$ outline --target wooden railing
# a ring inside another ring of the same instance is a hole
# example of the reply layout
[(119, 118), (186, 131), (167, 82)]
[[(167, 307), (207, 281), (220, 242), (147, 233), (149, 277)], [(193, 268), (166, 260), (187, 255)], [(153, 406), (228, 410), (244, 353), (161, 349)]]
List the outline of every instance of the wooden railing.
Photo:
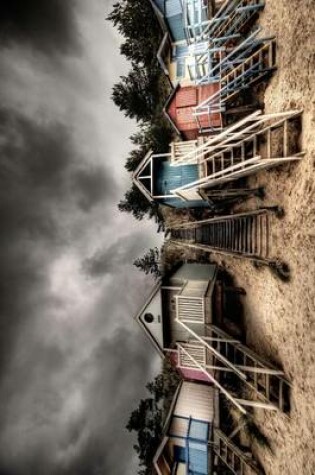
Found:
[(208, 281), (193, 281), (187, 281), (180, 294), (176, 295), (176, 315), (179, 320), (194, 323), (200, 323), (205, 322), (205, 298), (208, 287)]

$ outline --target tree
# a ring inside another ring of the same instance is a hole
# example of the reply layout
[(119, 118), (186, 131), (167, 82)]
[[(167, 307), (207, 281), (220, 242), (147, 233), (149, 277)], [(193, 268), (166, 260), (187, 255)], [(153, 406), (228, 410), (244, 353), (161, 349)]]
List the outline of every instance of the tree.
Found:
[(149, 250), (142, 258), (138, 258), (133, 262), (134, 266), (141, 270), (145, 272), (145, 274), (153, 274), (157, 279), (161, 274), (158, 263), (159, 255), (159, 251), (157, 247), (149, 249)]
[(129, 432), (135, 431), (137, 434), (137, 443), (134, 448), (138, 455), (141, 465), (147, 467), (148, 470), (152, 463), (153, 458), (159, 443), (159, 439), (162, 428), (162, 411), (156, 404), (153, 398), (141, 399), (137, 409), (132, 412), (128, 421), (126, 427)]
[(125, 165), (125, 169), (126, 167), (127, 171), (131, 172), (135, 171), (138, 166), (143, 159), (146, 154), (145, 150), (147, 149), (140, 147), (142, 148), (135, 149), (130, 152), (128, 156)]
[(118, 205), (118, 209), (123, 212), (127, 212), (132, 214), (137, 220), (142, 220), (144, 216), (150, 212), (151, 204), (147, 199), (135, 185), (132, 185), (130, 189), (126, 192), (124, 196), (124, 201), (122, 199)]
[[(138, 147), (131, 152), (127, 158), (125, 166), (130, 173), (135, 170), (146, 153), (151, 149), (158, 153), (167, 152), (169, 143), (172, 137), (172, 131), (162, 113), (164, 102), (168, 93), (169, 87), (159, 66), (156, 56), (162, 36), (160, 27), (150, 2), (141, 0), (121, 0), (113, 5), (113, 9), (108, 18), (126, 40), (121, 46), (121, 51), (131, 62), (132, 68), (127, 76), (121, 76), (119, 82), (113, 86), (112, 100), (127, 117), (136, 119), (140, 126), (140, 131), (132, 136), (131, 141)], [(163, 218), (156, 203), (150, 203), (142, 194), (136, 186), (132, 185), (118, 205), (119, 211), (131, 213), (137, 220), (141, 220), (145, 216), (155, 219), (158, 226), (158, 232), (164, 229)]]
[(148, 72), (145, 68), (138, 66), (134, 66), (127, 76), (120, 76), (121, 81), (113, 86), (112, 98), (114, 102), (125, 114), (128, 118), (134, 118), (138, 121), (149, 121), (152, 119), (155, 108), (155, 104), (158, 96), (157, 75), (152, 72)]
[(138, 147), (130, 152), (125, 163), (125, 167), (129, 172), (133, 172), (150, 149), (157, 153), (167, 153), (169, 149), (169, 144), (172, 139), (172, 131), (171, 129), (165, 120), (160, 118), (149, 124), (145, 123), (140, 125), (140, 130), (136, 133), (130, 136), (131, 142)]
[(113, 5), (113, 9), (108, 18), (118, 29), (119, 33), (127, 40), (121, 47), (121, 53), (125, 55), (133, 63), (138, 65), (142, 64), (149, 67), (156, 65), (156, 54), (161, 38), (161, 31), (155, 15), (149, 2), (141, 0), (121, 0)]

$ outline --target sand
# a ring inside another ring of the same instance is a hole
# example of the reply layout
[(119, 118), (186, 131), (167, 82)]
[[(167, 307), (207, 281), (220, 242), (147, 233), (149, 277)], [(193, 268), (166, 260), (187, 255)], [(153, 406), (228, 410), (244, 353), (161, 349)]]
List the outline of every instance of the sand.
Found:
[(269, 437), (274, 450), (273, 454), (256, 445), (252, 448), (268, 475), (315, 475), (315, 206), (315, 25), (315, 0), (266, 0), (266, 6), (260, 16), (259, 23), (266, 35), (275, 35), (277, 39), (277, 61), (278, 69), (265, 90), (265, 111), (270, 112), (299, 108), (304, 109), (302, 123), (302, 147), (307, 153), (301, 162), (260, 173), (249, 181), (250, 185), (266, 185), (266, 204), (279, 204), (285, 208), (285, 218), (276, 223), (274, 230), (275, 245), (273, 251), (275, 255), (288, 263), (291, 270), (291, 281), (285, 284), (267, 268), (255, 269), (249, 261), (224, 258), (225, 265), (235, 276), (237, 284), (246, 288), (247, 294), (244, 300), (246, 333), (247, 343), (262, 355), (282, 366), (288, 378), (292, 381), (291, 410), (289, 418), (281, 414), (259, 410), (255, 412), (255, 418), (265, 435)]

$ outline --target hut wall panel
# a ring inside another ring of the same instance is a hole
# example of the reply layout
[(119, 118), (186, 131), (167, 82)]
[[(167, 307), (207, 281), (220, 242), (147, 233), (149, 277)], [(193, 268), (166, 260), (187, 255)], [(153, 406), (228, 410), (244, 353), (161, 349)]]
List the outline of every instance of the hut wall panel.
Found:
[(210, 382), (208, 377), (207, 377), (203, 371), (199, 370), (190, 369), (186, 368), (180, 368), (179, 371), (183, 378), (183, 379), (188, 380), (198, 381), (203, 382), (209, 383)]
[(172, 120), (176, 123), (176, 112), (177, 112), (176, 108), (176, 104), (175, 99), (173, 99), (168, 109), (168, 112)]
[(175, 42), (184, 40), (185, 38), (185, 34), (183, 26), (183, 17), (181, 13), (180, 14), (172, 16), (171, 18), (166, 19), (169, 25), (170, 32), (172, 37)]
[(164, 0), (153, 0), (154, 4), (158, 7), (161, 12), (164, 13), (164, 2), (165, 4)]
[(181, 1), (179, 0), (166, 0), (165, 5), (165, 9), (166, 17), (170, 17), (181, 14), (182, 12), (182, 8)]
[(179, 463), (177, 467), (176, 475), (186, 475), (187, 473), (186, 468), (186, 464), (182, 463)]
[(180, 88), (177, 94), (176, 95), (176, 108), (186, 107), (191, 106), (195, 106), (197, 103), (197, 91), (196, 87), (183, 87), (185, 88)]
[[(198, 137), (199, 133), (199, 127), (194, 116), (194, 108), (214, 93), (218, 91), (220, 87), (218, 83), (211, 84), (197, 87), (193, 86), (180, 87), (176, 93), (168, 108), (168, 113), (178, 129), (182, 132), (186, 139), (192, 140)], [(200, 125), (204, 128), (215, 127), (220, 127), (222, 119), (220, 113), (213, 113), (209, 115), (199, 116)]]
[(184, 263), (172, 276), (171, 281), (176, 280), (174, 281), (181, 280), (183, 283), (187, 280), (206, 280), (207, 282), (214, 279), (217, 266), (213, 264), (193, 263)]
[(174, 417), (173, 416), (171, 425), (169, 431), (169, 435), (172, 436), (182, 437), (186, 437), (188, 433), (189, 421), (189, 419), (185, 419), (176, 417)]
[(214, 398), (215, 392), (213, 386), (199, 384), (185, 381), (183, 384), (175, 406), (174, 415), (177, 415), (186, 417), (190, 417), (208, 422), (213, 422), (214, 418)]

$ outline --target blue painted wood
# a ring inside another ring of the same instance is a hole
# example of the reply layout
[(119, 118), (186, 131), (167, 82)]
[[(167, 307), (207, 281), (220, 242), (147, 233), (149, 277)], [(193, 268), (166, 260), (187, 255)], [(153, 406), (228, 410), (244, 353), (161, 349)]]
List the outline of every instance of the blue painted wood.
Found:
[(172, 17), (176, 15), (182, 14), (182, 5), (180, 0), (166, 0), (165, 3), (165, 14), (167, 18)]
[(177, 462), (182, 463), (186, 463), (186, 451), (185, 447), (183, 447), (175, 445), (174, 448), (174, 460)]
[(155, 190), (154, 195), (170, 195), (172, 190), (177, 188), (188, 184), (194, 181), (198, 180), (199, 175), (197, 165), (171, 166), (170, 162), (164, 161), (159, 164), (155, 173)]
[(192, 419), (189, 429), (189, 438), (195, 439), (201, 441), (207, 442), (208, 438), (209, 431), (209, 427), (208, 423)]
[(174, 47), (174, 58), (179, 59), (177, 58), (182, 58), (188, 56), (189, 52), (188, 51), (188, 45), (186, 44), (179, 44)]
[[(166, 161), (162, 161), (155, 165), (154, 176), (154, 196), (163, 196), (172, 195), (171, 191), (177, 188), (198, 180), (199, 176), (197, 165), (171, 166), (170, 162)], [(185, 201), (174, 195), (174, 196), (158, 199), (157, 201), (163, 204), (180, 209), (202, 207), (209, 207), (208, 202), (199, 200), (193, 201)]]
[(190, 475), (208, 475), (208, 447), (206, 443), (194, 442), (188, 439), (186, 446), (188, 462), (187, 463), (188, 467), (187, 473)]
[(209, 204), (205, 201), (198, 200), (194, 201), (185, 201), (180, 199), (180, 198), (175, 197), (173, 198), (169, 198), (157, 200), (162, 204), (164, 204), (178, 209), (195, 208), (208, 208)]
[(185, 34), (183, 22), (183, 17), (182, 13), (169, 17), (166, 17), (166, 21), (168, 25), (173, 41), (180, 41), (185, 40)]

